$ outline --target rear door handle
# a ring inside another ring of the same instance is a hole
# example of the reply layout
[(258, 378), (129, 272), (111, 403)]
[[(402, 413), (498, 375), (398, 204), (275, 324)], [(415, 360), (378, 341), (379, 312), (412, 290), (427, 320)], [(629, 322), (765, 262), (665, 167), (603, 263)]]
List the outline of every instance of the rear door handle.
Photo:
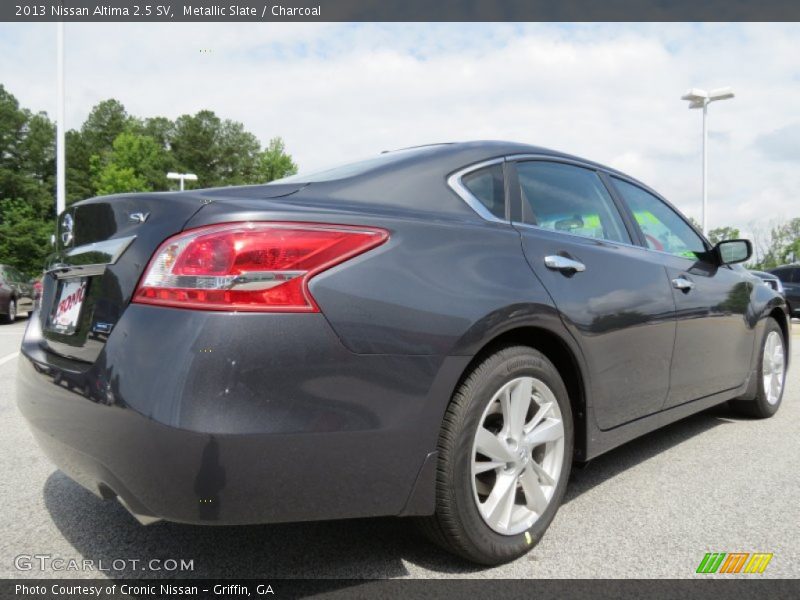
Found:
[(672, 280), (672, 284), (674, 288), (682, 291), (687, 293), (694, 287), (694, 283), (688, 279), (683, 277), (679, 277)]
[(545, 257), (544, 262), (546, 267), (553, 270), (563, 271), (582, 272), (586, 270), (586, 266), (581, 262), (559, 255), (550, 255)]

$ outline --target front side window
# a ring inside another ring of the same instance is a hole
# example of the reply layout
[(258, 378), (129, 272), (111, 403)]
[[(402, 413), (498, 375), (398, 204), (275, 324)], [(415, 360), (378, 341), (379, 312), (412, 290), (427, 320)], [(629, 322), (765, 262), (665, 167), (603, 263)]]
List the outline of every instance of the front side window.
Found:
[(593, 238), (629, 243), (630, 239), (611, 197), (596, 173), (592, 170), (567, 164), (542, 161), (518, 162), (517, 168), (523, 205), (523, 221), (545, 229)]
[(691, 259), (700, 258), (707, 250), (701, 237), (689, 226), (687, 222), (659, 198), (637, 186), (623, 180), (613, 177), (614, 183), (628, 205), (645, 238), (648, 248)]
[(505, 219), (506, 215), (505, 204), (503, 165), (498, 163), (466, 174), (460, 179), (463, 186), (489, 210), (491, 214), (500, 219)]

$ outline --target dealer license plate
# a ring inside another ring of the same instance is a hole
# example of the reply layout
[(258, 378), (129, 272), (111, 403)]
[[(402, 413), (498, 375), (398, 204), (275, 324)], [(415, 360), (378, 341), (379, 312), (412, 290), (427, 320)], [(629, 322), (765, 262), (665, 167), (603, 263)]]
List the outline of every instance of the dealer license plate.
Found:
[(81, 310), (86, 292), (87, 282), (86, 277), (81, 279), (65, 280), (62, 283), (55, 308), (50, 321), (49, 329), (62, 334), (69, 335), (74, 333), (77, 328)]

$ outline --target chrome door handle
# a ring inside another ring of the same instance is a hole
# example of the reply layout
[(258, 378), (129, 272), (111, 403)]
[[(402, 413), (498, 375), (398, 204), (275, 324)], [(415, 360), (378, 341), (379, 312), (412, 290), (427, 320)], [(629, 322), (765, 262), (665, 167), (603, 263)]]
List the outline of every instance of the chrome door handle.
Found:
[(545, 257), (544, 262), (546, 267), (553, 270), (564, 271), (582, 272), (586, 270), (586, 266), (581, 262), (559, 255), (550, 255)]
[(687, 292), (691, 290), (694, 286), (693, 282), (683, 277), (679, 277), (672, 280), (672, 284), (674, 288), (682, 291)]

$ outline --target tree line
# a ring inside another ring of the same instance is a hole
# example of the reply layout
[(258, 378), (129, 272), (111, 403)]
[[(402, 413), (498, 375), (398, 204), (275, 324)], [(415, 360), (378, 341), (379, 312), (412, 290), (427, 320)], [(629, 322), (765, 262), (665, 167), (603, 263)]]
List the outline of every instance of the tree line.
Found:
[[(94, 196), (127, 192), (165, 191), (176, 188), (177, 183), (166, 178), (167, 171), (196, 173), (197, 182), (187, 182), (187, 188), (263, 183), (295, 173), (297, 168), (280, 137), (273, 137), (264, 148), (257, 137), (238, 122), (221, 118), (209, 109), (180, 116), (174, 120), (164, 117), (140, 118), (129, 114), (122, 103), (110, 98), (94, 106), (80, 128), (66, 131), (66, 205)], [(32, 276), (39, 273), (46, 257), (51, 252), (50, 239), (55, 229), (55, 123), (43, 112), (34, 112), (21, 106), (16, 98), (0, 83), (0, 263), (9, 264)]]
[[(747, 267), (756, 270), (768, 270), (791, 262), (800, 261), (800, 218), (793, 218), (786, 222), (776, 223), (767, 228), (755, 223), (750, 225), (750, 238), (753, 245), (753, 256)], [(725, 226), (709, 230), (708, 235), (709, 240), (714, 244), (724, 240), (738, 239), (742, 237), (739, 228)], [(692, 220), (697, 225), (696, 221)]]

